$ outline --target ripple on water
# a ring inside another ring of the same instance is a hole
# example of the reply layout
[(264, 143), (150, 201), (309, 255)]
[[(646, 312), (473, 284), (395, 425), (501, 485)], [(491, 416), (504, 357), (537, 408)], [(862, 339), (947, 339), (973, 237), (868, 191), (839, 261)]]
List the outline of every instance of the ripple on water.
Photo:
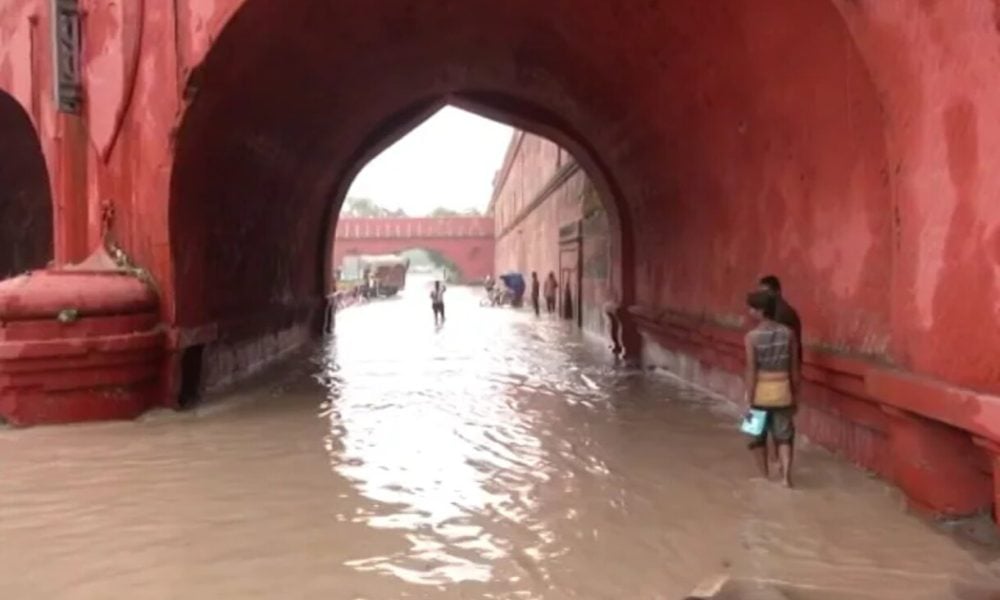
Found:
[(727, 572), (882, 598), (952, 598), (952, 580), (992, 581), (994, 552), (964, 545), (902, 511), (898, 496), (881, 483), (815, 449), (805, 448), (798, 467), (803, 489), (793, 492), (748, 477), (751, 466), (729, 416), (712, 408), (715, 402), (673, 380), (615, 368), (565, 324), (518, 311), (479, 308), (475, 291), (449, 289), (449, 322), (435, 331), (419, 284), (398, 301), (352, 308), (339, 316), (336, 337), (309, 358), (302, 358), (190, 414), (158, 413), (136, 423), (0, 432), (0, 598), (675, 598), (709, 575)]

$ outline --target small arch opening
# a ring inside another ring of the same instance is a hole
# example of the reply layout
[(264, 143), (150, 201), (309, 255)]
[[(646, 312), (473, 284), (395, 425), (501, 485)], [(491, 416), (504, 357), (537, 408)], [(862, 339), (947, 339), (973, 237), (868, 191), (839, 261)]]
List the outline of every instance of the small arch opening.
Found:
[(53, 213), (51, 191), (47, 167), (39, 139), (30, 117), (13, 97), (0, 90), (0, 280), (31, 270), (45, 267), (53, 259)]

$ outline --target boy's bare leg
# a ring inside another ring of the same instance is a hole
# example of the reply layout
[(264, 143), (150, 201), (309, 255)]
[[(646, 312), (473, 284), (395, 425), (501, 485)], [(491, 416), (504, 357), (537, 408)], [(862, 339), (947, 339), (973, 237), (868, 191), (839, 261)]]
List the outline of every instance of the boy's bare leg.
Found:
[(782, 480), (784, 487), (792, 488), (792, 481), (791, 472), (794, 456), (794, 448), (792, 443), (786, 443), (777, 444), (777, 448), (780, 460), (781, 468)]
[(768, 456), (767, 443), (763, 443), (759, 445), (751, 448), (751, 452), (754, 458), (754, 461), (757, 466), (760, 473), (765, 479), (769, 477), (769, 471)]

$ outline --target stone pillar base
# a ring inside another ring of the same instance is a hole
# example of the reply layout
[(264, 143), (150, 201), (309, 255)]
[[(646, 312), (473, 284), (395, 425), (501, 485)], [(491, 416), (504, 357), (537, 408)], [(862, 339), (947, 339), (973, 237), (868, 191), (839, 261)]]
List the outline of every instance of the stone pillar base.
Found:
[(992, 474), (992, 510), (995, 523), (1000, 523), (1000, 443), (982, 438), (976, 437), (973, 440), (976, 445), (984, 449), (991, 456)]

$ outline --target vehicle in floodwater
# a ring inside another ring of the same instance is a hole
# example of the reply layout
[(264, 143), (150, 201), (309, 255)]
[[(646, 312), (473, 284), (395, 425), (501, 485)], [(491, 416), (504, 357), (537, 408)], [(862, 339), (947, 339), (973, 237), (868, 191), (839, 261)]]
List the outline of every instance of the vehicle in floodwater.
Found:
[(505, 288), (509, 291), (511, 306), (518, 308), (523, 305), (523, 300), (526, 289), (525, 279), (520, 273), (512, 272), (503, 274), (499, 278)]
[(410, 261), (405, 257), (394, 254), (387, 255), (357, 255), (345, 257), (338, 276), (338, 289), (361, 288), (365, 296), (370, 298), (379, 297), (390, 297), (397, 294), (405, 288), (407, 273), (409, 269)]

